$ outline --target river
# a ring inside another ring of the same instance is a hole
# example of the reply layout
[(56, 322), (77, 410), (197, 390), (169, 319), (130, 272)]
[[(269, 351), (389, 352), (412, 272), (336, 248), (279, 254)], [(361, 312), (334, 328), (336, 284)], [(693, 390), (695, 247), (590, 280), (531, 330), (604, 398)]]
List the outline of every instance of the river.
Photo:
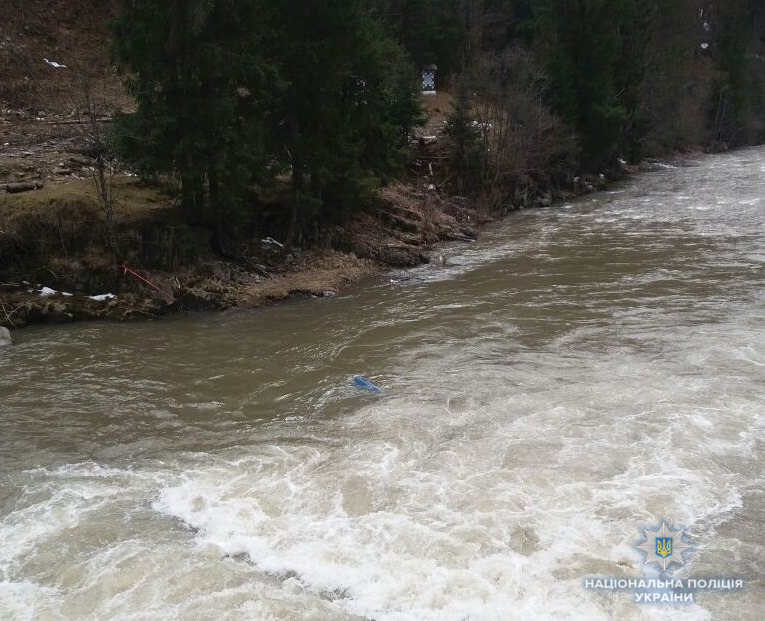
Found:
[[(765, 148), (700, 158), (687, 166), (648, 173), (570, 203), (519, 213), (487, 229), (477, 243), (445, 247), (448, 263), (393, 273), (331, 299), (298, 300), (262, 309), (140, 323), (32, 327), (16, 334), (17, 346), (0, 353), (0, 617), (4, 620), (234, 620), (421, 621), (705, 619), (765, 619), (765, 491), (762, 456), (765, 401)], [(661, 523), (680, 529), (692, 549), (669, 569), (675, 578), (735, 577), (744, 581), (744, 589), (700, 591), (686, 604), (636, 603), (631, 592), (585, 589), (586, 577), (662, 578), (636, 546)], [(386, 389), (383, 397), (357, 391), (349, 381), (358, 372)]]

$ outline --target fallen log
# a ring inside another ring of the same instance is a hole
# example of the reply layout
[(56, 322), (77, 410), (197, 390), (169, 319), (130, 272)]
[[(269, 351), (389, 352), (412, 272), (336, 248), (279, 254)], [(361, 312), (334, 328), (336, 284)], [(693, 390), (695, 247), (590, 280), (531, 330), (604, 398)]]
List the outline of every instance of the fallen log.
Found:
[(22, 182), (10, 183), (3, 185), (5, 186), (0, 185), (0, 188), (4, 188), (6, 192), (11, 193), (19, 193), (43, 188), (43, 183), (36, 181), (33, 182)]
[[(41, 123), (51, 125), (78, 125), (82, 124), (91, 123), (91, 120), (88, 118), (83, 118), (81, 119), (64, 119), (54, 120), (56, 119), (49, 120), (45, 120), (37, 121), (37, 123)], [(110, 117), (98, 117), (95, 122), (102, 123), (110, 123), (114, 120)]]

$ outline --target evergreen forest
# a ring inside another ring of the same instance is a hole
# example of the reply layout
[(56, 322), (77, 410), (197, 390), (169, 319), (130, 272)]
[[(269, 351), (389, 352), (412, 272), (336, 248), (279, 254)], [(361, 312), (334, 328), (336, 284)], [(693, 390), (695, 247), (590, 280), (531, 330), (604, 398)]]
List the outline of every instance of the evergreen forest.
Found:
[(758, 0), (372, 0), (121, 0), (119, 15), (113, 23), (113, 57), (136, 103), (133, 112), (119, 114), (112, 137), (121, 158), (146, 178), (172, 180), (187, 218), (210, 228), (216, 249), (223, 253), (236, 232), (265, 221), (289, 246), (373, 203), (381, 188), (408, 173), (412, 129), (425, 123), (420, 68), (437, 64), (437, 88), (454, 98), (447, 129), (451, 140), (447, 162), (457, 191), (484, 201), (488, 208), (499, 207), (522, 185), (531, 182), (552, 187), (576, 175), (597, 174), (621, 164), (691, 148), (724, 149), (762, 141), (765, 136), (765, 9)]

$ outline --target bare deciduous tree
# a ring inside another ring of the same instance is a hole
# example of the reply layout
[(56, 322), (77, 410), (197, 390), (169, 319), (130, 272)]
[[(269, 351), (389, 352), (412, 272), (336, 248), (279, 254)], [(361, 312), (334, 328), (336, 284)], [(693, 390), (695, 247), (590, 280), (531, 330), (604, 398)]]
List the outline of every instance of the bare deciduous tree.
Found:
[(115, 259), (119, 259), (121, 255), (116, 235), (115, 192), (114, 178), (117, 172), (117, 159), (107, 140), (104, 125), (110, 119), (103, 116), (108, 107), (105, 91), (97, 92), (97, 81), (92, 77), (87, 75), (82, 78), (81, 85), (82, 102), (81, 115), (81, 125), (88, 151), (93, 159), (93, 164), (89, 168), (103, 215), (106, 228), (107, 241)]
[[(488, 154), (482, 176), (482, 185), (490, 194), (489, 201), (505, 203), (521, 188), (529, 183), (529, 176), (542, 177), (565, 166), (576, 147), (572, 134), (543, 101), (544, 75), (529, 52), (521, 48), (512, 48), (499, 55), (486, 55), (475, 66), (473, 79), (480, 87), (474, 98), (475, 126), (478, 130), (484, 151)], [(499, 203), (489, 206), (500, 207)]]

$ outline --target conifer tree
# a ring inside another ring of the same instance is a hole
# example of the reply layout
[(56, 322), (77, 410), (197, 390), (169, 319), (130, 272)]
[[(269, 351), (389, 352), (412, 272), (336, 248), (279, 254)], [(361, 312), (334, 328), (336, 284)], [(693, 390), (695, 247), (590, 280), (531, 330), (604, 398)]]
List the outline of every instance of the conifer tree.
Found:
[(226, 224), (247, 201), (249, 187), (280, 171), (291, 172), (292, 188), (289, 241), (317, 216), (329, 217), (365, 200), (400, 168), (404, 161), (407, 130), (418, 116), (415, 73), (401, 49), (370, 16), (363, 0), (122, 0), (122, 11), (114, 26), (114, 54), (138, 106), (135, 112), (118, 120), (117, 131), (124, 156), (144, 173), (177, 175), (186, 213), (214, 229), (216, 244), (222, 251)]
[(120, 16), (113, 25), (115, 60), (127, 76), (128, 89), (138, 104), (135, 112), (118, 119), (116, 132), (124, 156), (144, 173), (178, 175), (182, 204), (189, 218), (208, 225), (213, 232), (216, 246), (223, 251), (225, 217), (232, 215), (241, 196), (241, 188), (249, 183), (264, 162), (263, 133), (260, 110), (262, 101), (261, 90), (273, 68), (264, 59), (259, 47), (265, 4), (257, 1), (225, 0), (122, 0)]
[(723, 141), (735, 143), (745, 141), (747, 128), (754, 105), (755, 92), (754, 88), (755, 82), (753, 73), (754, 3), (749, 0), (719, 0), (708, 4), (707, 10), (713, 36), (713, 55), (720, 74), (715, 90), (714, 115), (712, 138), (714, 142)]
[(406, 61), (402, 51), (370, 16), (360, 0), (285, 0), (278, 3), (270, 47), (286, 87), (277, 105), (283, 118), (278, 139), (290, 164), (293, 193), (288, 242), (321, 214), (326, 218), (344, 212), (368, 199), (404, 162), (405, 128), (415, 120), (418, 111), (414, 70)]
[(553, 107), (578, 133), (582, 149), (582, 160), (586, 167), (601, 165), (619, 148), (619, 137), (629, 114), (624, 99), (625, 91), (618, 89), (618, 70), (624, 68), (624, 29), (629, 16), (634, 12), (628, 9), (633, 0), (541, 0), (535, 5), (536, 15), (535, 43), (546, 66), (551, 82), (549, 97)]
[(707, 137), (707, 112), (711, 97), (713, 66), (709, 49), (709, 34), (703, 26), (707, 20), (700, 10), (700, 0), (680, 0), (670, 3), (659, 0), (643, 0), (642, 8), (646, 32), (643, 45), (644, 67), (640, 87), (637, 115), (641, 153), (659, 155), (691, 145), (702, 145)]
[(418, 67), (427, 64), (438, 64), (439, 74), (445, 76), (461, 68), (462, 64), (467, 34), (464, 18), (465, 4), (472, 0), (371, 0), (373, 15), (381, 20), (388, 30), (407, 51)]

